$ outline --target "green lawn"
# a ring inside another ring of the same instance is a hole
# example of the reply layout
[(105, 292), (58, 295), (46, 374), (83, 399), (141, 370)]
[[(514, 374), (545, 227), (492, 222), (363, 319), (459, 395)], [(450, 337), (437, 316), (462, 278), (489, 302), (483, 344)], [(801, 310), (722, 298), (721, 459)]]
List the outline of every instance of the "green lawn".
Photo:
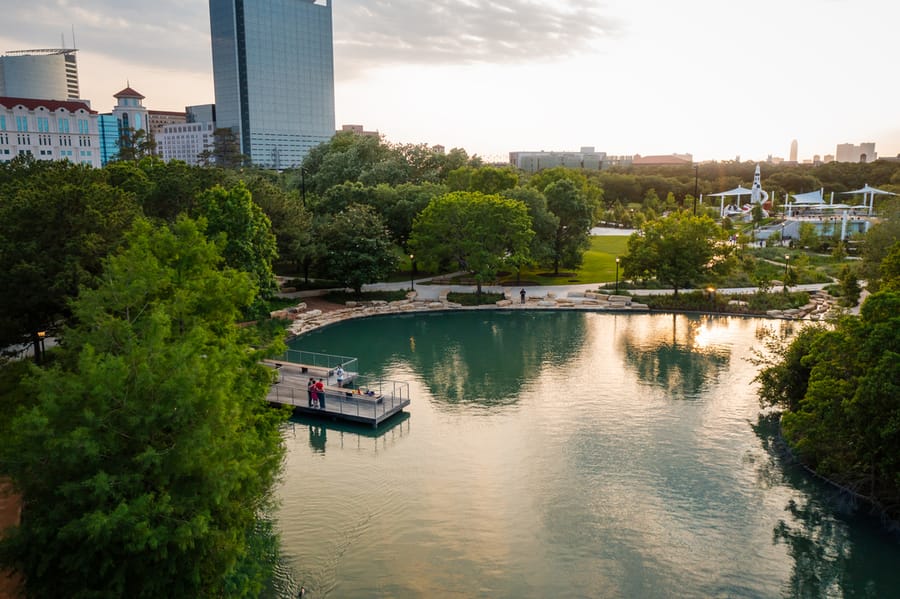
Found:
[[(625, 255), (628, 236), (596, 236), (590, 238), (592, 247), (585, 253), (582, 265), (576, 272), (564, 272), (561, 268), (559, 276), (555, 276), (546, 269), (523, 269), (521, 276), (522, 284), (535, 285), (557, 285), (611, 282), (615, 280), (616, 272), (615, 257)], [(501, 279), (504, 284), (515, 284), (516, 277), (513, 273)], [(621, 270), (619, 274), (621, 280)]]

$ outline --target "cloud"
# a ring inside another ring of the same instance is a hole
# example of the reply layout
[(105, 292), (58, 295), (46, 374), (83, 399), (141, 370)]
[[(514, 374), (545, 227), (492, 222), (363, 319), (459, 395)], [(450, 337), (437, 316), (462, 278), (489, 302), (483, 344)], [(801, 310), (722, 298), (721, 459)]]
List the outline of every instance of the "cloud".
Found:
[[(448, 65), (521, 63), (551, 60), (577, 54), (599, 40), (618, 34), (621, 24), (601, 11), (599, 2), (570, 2), (527, 0), (497, 0), (489, 2), (465, 0), (332, 0), (336, 62), (343, 77), (352, 77), (367, 68), (396, 64)], [(150, 67), (198, 73), (211, 72), (208, 0), (156, 0), (151, 3), (134, 0), (37, 0), (14, 3), (4, 9), (4, 31), (0, 38), (6, 50), (59, 47), (61, 34), (71, 48), (71, 31), (74, 26), (77, 44), (82, 51), (101, 54), (135, 66), (135, 74), (123, 73), (121, 77), (138, 77), (138, 70)]]
[(335, 54), (344, 74), (351, 74), (367, 68), (391, 64), (455, 65), (480, 63), (505, 64), (554, 59), (577, 54), (601, 39), (620, 33), (621, 24), (614, 18), (603, 14), (595, 3), (581, 3), (523, 0), (498, 0), (490, 2), (476, 2), (471, 0), (340, 0), (334, 3)]
[[(151, 66), (198, 72), (211, 70), (209, 35), (208, 3), (204, 1), (155, 0), (151, 3), (128, 0), (36, 0), (28, 3), (12, 3), (4, 9), (3, 50), (14, 50), (60, 47), (64, 35), (66, 47), (72, 47), (72, 31), (74, 27), (76, 45), (80, 50), (109, 56), (134, 65), (136, 71)], [(124, 79), (129, 73), (122, 73)]]

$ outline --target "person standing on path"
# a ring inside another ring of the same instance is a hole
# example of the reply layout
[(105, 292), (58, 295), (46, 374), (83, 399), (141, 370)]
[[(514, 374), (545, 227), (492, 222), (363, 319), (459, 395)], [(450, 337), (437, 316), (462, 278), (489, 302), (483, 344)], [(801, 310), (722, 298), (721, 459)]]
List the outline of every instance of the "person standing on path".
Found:
[(521, 304), (525, 304), (526, 300), (526, 291), (524, 288), (520, 290), (520, 292)]
[(315, 391), (315, 381), (313, 378), (309, 378), (307, 385), (308, 395), (308, 406), (311, 407), (313, 406), (313, 402)]
[(315, 383), (315, 389), (318, 396), (319, 408), (321, 409), (325, 409), (325, 397), (324, 384), (321, 378)]

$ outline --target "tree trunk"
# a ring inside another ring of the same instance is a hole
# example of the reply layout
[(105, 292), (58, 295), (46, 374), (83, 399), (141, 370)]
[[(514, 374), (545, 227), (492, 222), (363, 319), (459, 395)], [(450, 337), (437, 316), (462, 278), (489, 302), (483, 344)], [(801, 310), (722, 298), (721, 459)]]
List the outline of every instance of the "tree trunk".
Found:
[(31, 333), (35, 364), (41, 365), (43, 361), (43, 354), (42, 339), (36, 330)]

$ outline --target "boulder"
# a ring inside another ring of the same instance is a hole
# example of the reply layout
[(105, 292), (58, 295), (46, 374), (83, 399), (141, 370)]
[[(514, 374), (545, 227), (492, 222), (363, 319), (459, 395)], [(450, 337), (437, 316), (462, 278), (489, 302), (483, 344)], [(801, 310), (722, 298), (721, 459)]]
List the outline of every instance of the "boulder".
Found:
[(507, 307), (511, 306), (513, 302), (512, 301), (508, 299), (503, 299), (505, 300), (498, 300), (495, 304), (499, 307)]

